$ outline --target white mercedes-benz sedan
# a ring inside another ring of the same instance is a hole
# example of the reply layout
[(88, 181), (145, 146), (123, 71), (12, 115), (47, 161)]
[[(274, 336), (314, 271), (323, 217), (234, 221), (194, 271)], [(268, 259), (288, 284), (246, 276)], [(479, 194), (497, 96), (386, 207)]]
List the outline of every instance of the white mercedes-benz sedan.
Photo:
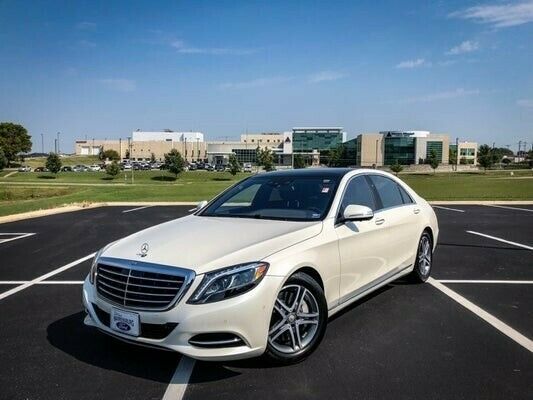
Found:
[(85, 323), (117, 338), (138, 344), (169, 349), (197, 359), (210, 360), (229, 360), (263, 355), (279, 363), (292, 363), (304, 359), (318, 346), (325, 332), (328, 318), (356, 300), (405, 275), (414, 283), (428, 280), (439, 231), (435, 213), (429, 204), (395, 176), (378, 170), (321, 168), (258, 174), (235, 184), (208, 203), (202, 201), (191, 215), (152, 227), (107, 245), (96, 254), (83, 288), (83, 302), (87, 313)]

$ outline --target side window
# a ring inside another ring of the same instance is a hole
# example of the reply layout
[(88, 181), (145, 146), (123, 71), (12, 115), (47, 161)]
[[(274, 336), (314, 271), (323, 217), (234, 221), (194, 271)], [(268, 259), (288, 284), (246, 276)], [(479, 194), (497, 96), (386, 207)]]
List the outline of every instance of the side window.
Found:
[(347, 206), (351, 204), (363, 205), (375, 210), (376, 206), (373, 193), (368, 183), (364, 176), (358, 176), (351, 180), (348, 184), (345, 191), (344, 196), (341, 203), (340, 214), (342, 214)]
[(386, 177), (378, 175), (370, 175), (370, 178), (377, 191), (382, 203), (383, 208), (395, 207), (396, 206), (403, 205), (404, 203), (399, 187), (394, 181)]
[(411, 197), (401, 185), (398, 185), (402, 199), (404, 204), (412, 204), (413, 202), (412, 198)]

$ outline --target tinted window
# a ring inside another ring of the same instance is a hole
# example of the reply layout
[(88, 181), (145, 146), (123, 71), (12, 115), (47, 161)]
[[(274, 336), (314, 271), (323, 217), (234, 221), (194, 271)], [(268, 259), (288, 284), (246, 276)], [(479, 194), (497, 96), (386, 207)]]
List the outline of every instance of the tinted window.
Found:
[(345, 191), (344, 196), (341, 203), (340, 214), (341, 216), (346, 206), (352, 204), (363, 205), (368, 207), (375, 211), (376, 207), (372, 191), (364, 176), (360, 176), (351, 180), (348, 184)]
[(398, 185), (401, 195), (404, 204), (412, 204), (413, 202), (412, 198), (410, 196), (406, 191), (401, 185)]
[(400, 191), (399, 186), (395, 182), (390, 179), (383, 176), (377, 175), (370, 175), (370, 178), (376, 189), (380, 197), (382, 203), (382, 207), (384, 208), (395, 207), (393, 206), (403, 205), (403, 200)]
[(208, 206), (198, 215), (217, 217), (266, 219), (275, 219), (301, 221), (311, 221), (323, 219), (328, 211), (336, 191), (337, 177), (307, 176), (286, 174), (274, 175), (265, 174), (247, 179), (231, 188)]

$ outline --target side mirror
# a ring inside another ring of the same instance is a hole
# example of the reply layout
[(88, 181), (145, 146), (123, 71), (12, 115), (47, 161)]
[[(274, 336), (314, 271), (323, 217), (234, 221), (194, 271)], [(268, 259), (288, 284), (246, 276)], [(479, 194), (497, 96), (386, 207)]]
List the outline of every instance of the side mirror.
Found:
[(372, 209), (366, 206), (352, 204), (354, 205), (348, 205), (345, 209), (343, 215), (343, 221), (361, 221), (368, 220), (372, 219), (374, 215)]
[(204, 200), (198, 203), (195, 208), (189, 210), (189, 212), (195, 212), (200, 210), (205, 207), (208, 203), (208, 201)]

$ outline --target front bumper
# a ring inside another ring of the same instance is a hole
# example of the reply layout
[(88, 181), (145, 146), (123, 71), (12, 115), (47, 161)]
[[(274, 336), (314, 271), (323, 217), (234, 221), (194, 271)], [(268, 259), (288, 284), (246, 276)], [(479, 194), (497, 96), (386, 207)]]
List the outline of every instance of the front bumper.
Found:
[[(163, 339), (152, 339), (140, 336), (134, 337), (112, 330), (98, 318), (94, 305), (107, 313), (111, 313), (111, 308), (116, 306), (109, 303), (98, 295), (95, 287), (86, 279), (83, 285), (83, 303), (88, 315), (85, 321), (86, 325), (93, 326), (108, 334), (123, 340), (141, 345), (153, 346), (178, 352), (196, 359), (205, 360), (229, 360), (253, 357), (261, 355), (266, 349), (268, 332), (271, 315), (275, 299), (283, 281), (283, 277), (266, 276), (257, 287), (244, 294), (222, 301), (206, 304), (187, 304), (186, 301), (200, 283), (202, 276), (197, 276), (191, 287), (182, 299), (171, 309), (167, 311), (140, 311), (122, 308), (139, 314), (141, 323), (152, 324), (178, 323), (176, 327)], [(206, 333), (231, 333), (243, 339), (244, 345), (232, 347), (205, 348), (191, 345), (188, 340), (196, 335)]]

